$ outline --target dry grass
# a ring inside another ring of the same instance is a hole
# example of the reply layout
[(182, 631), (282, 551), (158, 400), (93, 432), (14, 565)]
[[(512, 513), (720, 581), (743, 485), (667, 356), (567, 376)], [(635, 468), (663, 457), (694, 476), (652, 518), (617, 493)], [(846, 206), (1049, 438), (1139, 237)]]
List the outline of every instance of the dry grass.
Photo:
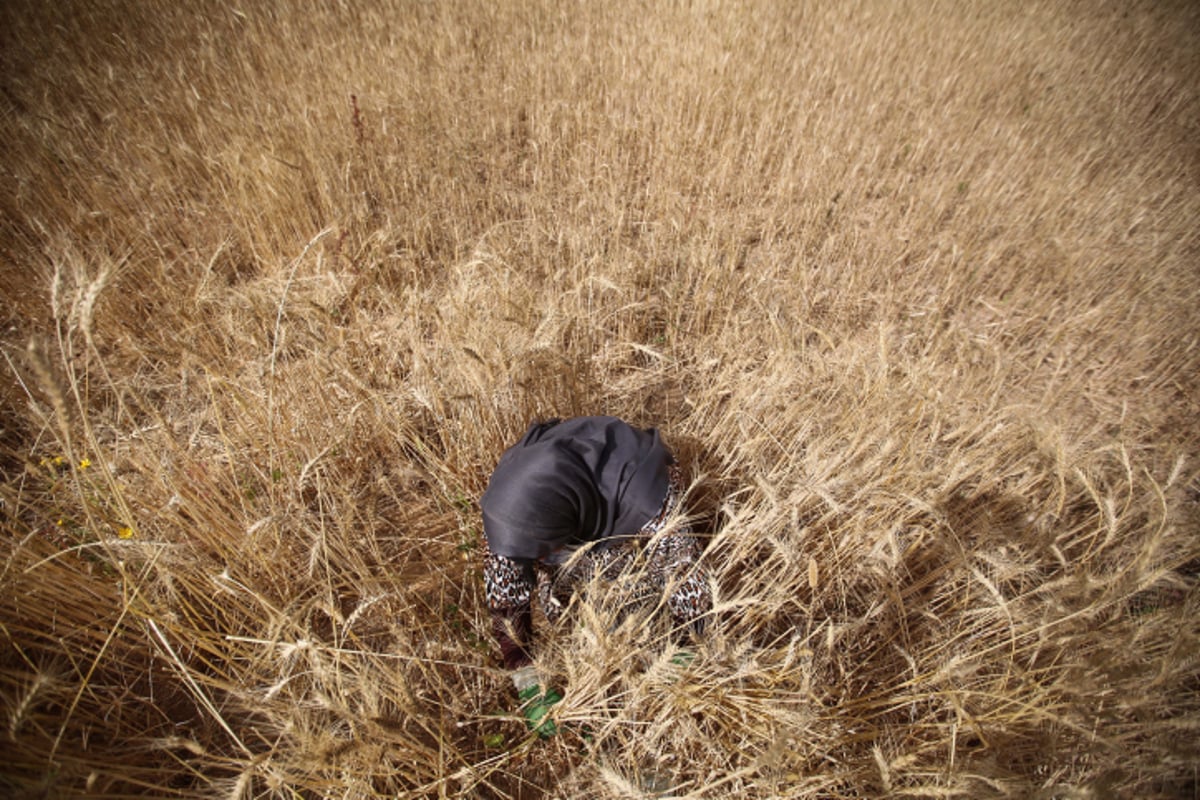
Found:
[[(413, 797), (1196, 797), (1200, 716), (1200, 438), (1196, 427), (1200, 366), (1200, 17), (1190, 3), (807, 4), (451, 3), (316, 9), (93, 2), (5, 4), (0, 12), (0, 245), (5, 382), (0, 450), (4, 530), (0, 601), (3, 792), (10, 796)], [(685, 671), (671, 664), (657, 625), (611, 624), (611, 609), (586, 607), (545, 642), (539, 665), (566, 689), (563, 736), (529, 742), (485, 631), (476, 500), (499, 453), (533, 416), (607, 412), (663, 428), (686, 464), (718, 598), (712, 636)]]

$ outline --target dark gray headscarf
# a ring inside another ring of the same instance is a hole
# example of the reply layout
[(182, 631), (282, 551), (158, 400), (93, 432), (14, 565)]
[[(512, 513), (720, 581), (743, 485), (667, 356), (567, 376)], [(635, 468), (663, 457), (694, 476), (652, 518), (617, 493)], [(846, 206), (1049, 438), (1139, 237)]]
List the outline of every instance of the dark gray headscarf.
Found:
[(596, 416), (532, 424), (519, 442), (503, 453), (481, 500), (485, 535), (491, 552), (513, 558), (544, 559), (566, 546), (636, 532), (659, 512), (668, 490), (667, 466), (674, 461), (655, 429), (639, 430), (614, 417)]

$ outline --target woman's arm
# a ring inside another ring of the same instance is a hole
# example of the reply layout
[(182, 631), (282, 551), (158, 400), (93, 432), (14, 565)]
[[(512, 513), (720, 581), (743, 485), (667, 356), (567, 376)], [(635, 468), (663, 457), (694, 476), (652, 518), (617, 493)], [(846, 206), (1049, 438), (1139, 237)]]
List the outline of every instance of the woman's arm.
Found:
[(505, 667), (509, 669), (516, 669), (529, 664), (532, 660), (529, 649), (532, 645), (532, 624), (531, 599), (537, 582), (532, 561), (511, 558), (493, 553), (489, 550), (485, 558), (484, 575), (485, 593), (491, 615), (493, 635), (500, 647)]
[(651, 559), (650, 570), (651, 579), (658, 585), (671, 588), (667, 603), (675, 627), (697, 636), (703, 632), (704, 625), (712, 607), (712, 597), (706, 569), (700, 561), (701, 550), (698, 540), (686, 529), (661, 537)]

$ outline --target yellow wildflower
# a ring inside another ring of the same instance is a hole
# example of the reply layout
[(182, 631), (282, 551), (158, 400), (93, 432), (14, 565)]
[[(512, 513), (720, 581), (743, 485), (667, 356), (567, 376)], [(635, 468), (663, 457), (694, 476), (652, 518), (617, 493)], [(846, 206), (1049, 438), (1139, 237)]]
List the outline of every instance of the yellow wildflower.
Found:
[(90, 467), (92, 462), (88, 458), (84, 458), (80, 461), (79, 468), (82, 469), (86, 469)]
[(128, 526), (123, 526), (118, 529), (117, 534), (120, 539), (129, 539), (133, 537), (134, 533), (132, 528)]

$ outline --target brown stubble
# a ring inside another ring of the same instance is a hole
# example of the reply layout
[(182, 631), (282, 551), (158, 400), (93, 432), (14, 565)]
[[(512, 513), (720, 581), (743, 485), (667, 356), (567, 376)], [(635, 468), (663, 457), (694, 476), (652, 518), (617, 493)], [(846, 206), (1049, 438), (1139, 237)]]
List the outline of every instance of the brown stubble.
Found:
[[(2, 16), (0, 251), (6, 388), (2, 459), (6, 541), (0, 611), (7, 786), (16, 794), (323, 795), (629, 796), (664, 789), (695, 797), (991, 796), (1035, 794), (1182, 796), (1195, 791), (1197, 502), (1198, 109), (1197, 17), (1186, 4), (942, 6), (855, 3), (824, 8), (463, 3), (346, 9), (7, 5)], [(531, 418), (607, 412), (665, 429), (693, 480), (689, 493), (718, 601), (709, 634), (690, 668), (672, 664), (661, 625), (616, 620), (613, 603), (585, 604), (545, 642), (538, 664), (566, 690), (563, 737), (528, 742), (487, 639), (476, 500), (498, 455)]]

